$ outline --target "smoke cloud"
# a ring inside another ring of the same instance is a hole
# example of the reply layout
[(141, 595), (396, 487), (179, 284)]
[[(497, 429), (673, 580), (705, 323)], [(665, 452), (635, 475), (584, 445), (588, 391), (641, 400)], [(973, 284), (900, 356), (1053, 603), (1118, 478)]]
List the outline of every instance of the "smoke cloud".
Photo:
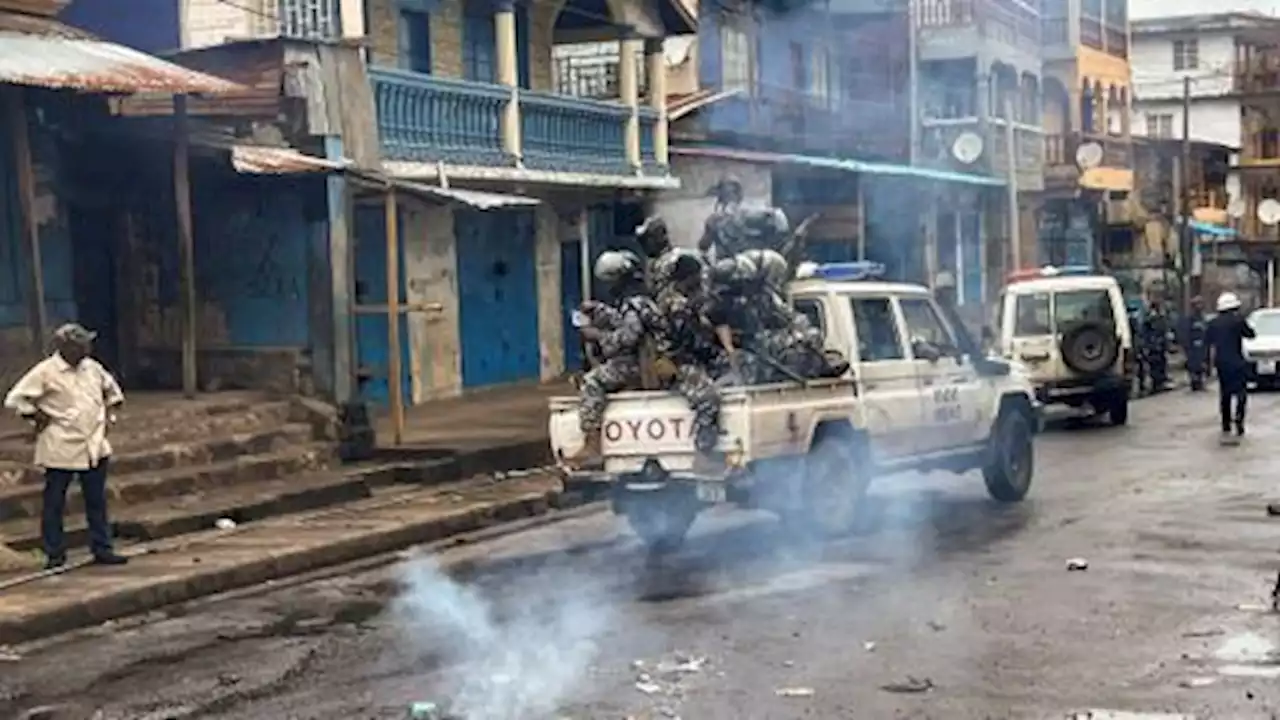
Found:
[(402, 572), (403, 590), (394, 607), (413, 647), (441, 659), (448, 668), (435, 698), (450, 716), (470, 720), (541, 720), (552, 715), (579, 692), (597, 654), (597, 641), (614, 621), (618, 606), (599, 584), (566, 568), (548, 568), (503, 578), (500, 595), (487, 596), (480, 588), (463, 585), (446, 575), (434, 560), (425, 557), (408, 563)]

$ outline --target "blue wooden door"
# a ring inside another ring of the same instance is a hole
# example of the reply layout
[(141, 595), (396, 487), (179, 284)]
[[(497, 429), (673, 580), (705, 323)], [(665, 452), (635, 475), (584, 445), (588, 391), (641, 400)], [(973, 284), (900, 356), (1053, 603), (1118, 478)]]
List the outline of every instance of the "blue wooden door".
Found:
[(463, 387), (471, 388), (539, 379), (541, 366), (539, 349), (537, 281), (535, 263), (535, 225), (533, 212), (525, 210), (483, 212), (459, 209), (455, 214)]
[[(385, 222), (383, 206), (357, 206), (355, 222), (355, 301), (357, 305), (386, 305), (388, 300)], [(359, 396), (363, 401), (376, 405), (390, 405), (388, 321), (385, 313), (360, 312), (355, 318), (355, 337)], [(406, 315), (399, 317), (401, 345), (401, 382), (406, 403), (411, 402), (410, 357), (410, 341)], [(403, 241), (400, 246), (399, 277), (400, 302), (405, 304), (405, 287)], [(405, 227), (402, 213), (400, 227)]]
[(575, 241), (561, 244), (561, 267), (562, 313), (564, 341), (564, 364), (567, 371), (583, 370), (583, 356), (580, 335), (577, 328), (572, 324), (572, 312), (579, 306), (583, 299), (581, 263), (581, 242)]

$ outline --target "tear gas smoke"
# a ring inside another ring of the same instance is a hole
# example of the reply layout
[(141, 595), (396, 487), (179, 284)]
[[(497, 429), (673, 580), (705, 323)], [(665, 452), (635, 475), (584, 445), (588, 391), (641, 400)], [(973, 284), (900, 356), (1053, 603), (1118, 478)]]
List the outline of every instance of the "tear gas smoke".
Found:
[(596, 641), (612, 623), (616, 606), (597, 583), (563, 568), (552, 568), (503, 579), (501, 587), (505, 603), (486, 596), (480, 589), (462, 584), (446, 575), (432, 559), (424, 558), (410, 562), (402, 572), (403, 590), (395, 606), (406, 632), (406, 640), (419, 650), (428, 650), (446, 664), (440, 698), (450, 715), (467, 720), (540, 720), (551, 715), (578, 692), (597, 654)]

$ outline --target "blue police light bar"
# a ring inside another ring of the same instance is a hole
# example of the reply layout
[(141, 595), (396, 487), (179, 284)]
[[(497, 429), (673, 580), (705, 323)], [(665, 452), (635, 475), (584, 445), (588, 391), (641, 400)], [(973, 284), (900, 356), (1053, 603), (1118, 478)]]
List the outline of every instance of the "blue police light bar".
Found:
[(797, 270), (797, 279), (818, 279), (837, 282), (874, 280), (883, 278), (887, 271), (886, 266), (882, 263), (866, 261), (817, 264), (813, 263), (804, 263)]

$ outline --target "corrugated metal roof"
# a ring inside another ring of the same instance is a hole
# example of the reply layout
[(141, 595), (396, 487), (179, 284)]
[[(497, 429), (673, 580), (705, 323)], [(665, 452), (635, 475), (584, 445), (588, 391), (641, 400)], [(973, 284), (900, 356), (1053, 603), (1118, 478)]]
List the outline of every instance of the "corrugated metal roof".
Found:
[(243, 145), (236, 145), (231, 148), (231, 160), (234, 168), (238, 173), (260, 175), (289, 175), (336, 171), (349, 166), (350, 162), (339, 162), (305, 154), (292, 148)]
[(675, 155), (713, 157), (766, 164), (789, 164), (825, 168), (872, 175), (911, 177), (927, 180), (992, 187), (1003, 187), (1007, 182), (1001, 178), (915, 166), (863, 161), (859, 160), (765, 152), (716, 147), (696, 147), (683, 146), (671, 148), (670, 152)]
[(222, 94), (244, 89), (234, 83), (189, 69), (123, 46), (99, 40), (80, 37), (59, 36), (52, 31), (37, 34), (0, 30), (0, 82), (41, 87), (107, 93), (164, 92), (176, 94)]
[(447, 188), (403, 181), (394, 181), (397, 187), (410, 192), (459, 203), (481, 210), (488, 210), (504, 208), (533, 206), (541, 204), (541, 200), (525, 196), (452, 188)]

